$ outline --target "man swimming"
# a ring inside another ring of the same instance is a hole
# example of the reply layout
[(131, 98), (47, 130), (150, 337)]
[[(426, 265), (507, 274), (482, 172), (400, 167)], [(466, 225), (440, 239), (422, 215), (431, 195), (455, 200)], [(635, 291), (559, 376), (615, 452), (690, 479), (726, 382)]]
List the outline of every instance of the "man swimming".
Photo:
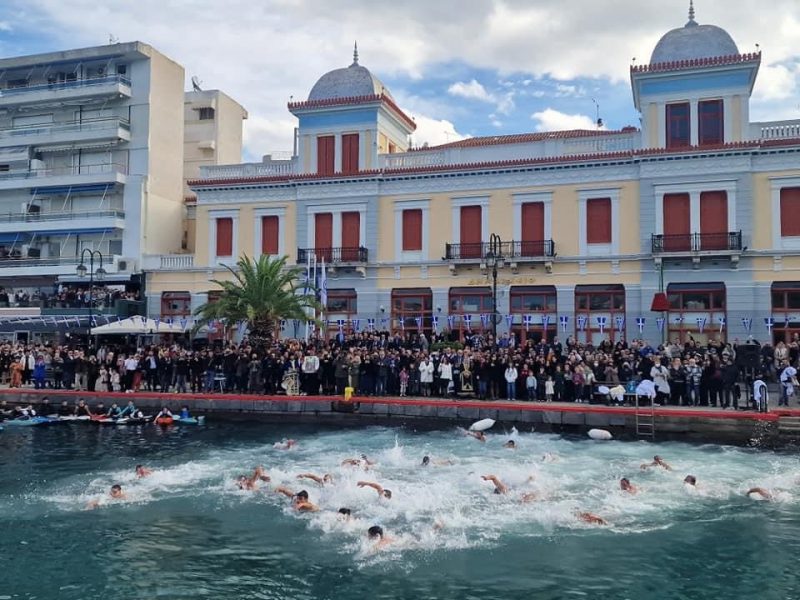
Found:
[(254, 491), (258, 489), (258, 481), (269, 482), (271, 479), (265, 472), (262, 466), (257, 466), (254, 470), (253, 475), (249, 477), (246, 475), (240, 475), (237, 479), (237, 483), (240, 490), (245, 490)]
[(755, 487), (750, 489), (746, 492), (746, 496), (752, 499), (758, 499), (770, 501), (773, 500), (773, 494), (769, 491), (763, 488), (759, 487)]
[(393, 542), (393, 538), (386, 536), (382, 527), (377, 525), (374, 525), (368, 529), (367, 534), (369, 540), (376, 542), (375, 547), (377, 550)]
[(152, 474), (152, 470), (149, 469), (140, 464), (135, 466), (135, 471), (137, 478), (143, 478), (148, 476)]
[(466, 435), (474, 438), (482, 442), (486, 442), (486, 437), (483, 431), (466, 431)]
[(339, 520), (345, 521), (349, 521), (353, 518), (351, 512), (352, 512), (350, 508), (343, 507), (338, 509), (337, 513)]
[(502, 446), (505, 448), (512, 449), (516, 449), (516, 444), (514, 440), (509, 440)]
[[(123, 500), (128, 499), (126, 495), (123, 491), (121, 485), (115, 483), (110, 489), (109, 495), (112, 500)], [(100, 500), (96, 500), (88, 503), (87, 509), (93, 509), (98, 508), (100, 504)]]
[(379, 484), (374, 482), (364, 481), (359, 481), (356, 485), (360, 488), (369, 487), (375, 490), (378, 494), (380, 498), (392, 499), (392, 491), (383, 487)]
[(326, 473), (321, 477), (311, 473), (305, 473), (297, 475), (297, 479), (309, 479), (315, 482), (321, 486), (328, 484), (333, 484), (333, 480), (331, 475)]
[(697, 480), (695, 476), (691, 475), (688, 475), (684, 478), (683, 482), (685, 486), (690, 486), (691, 488), (695, 488), (697, 484)]
[(289, 489), (283, 486), (280, 486), (274, 490), (277, 493), (283, 494), (291, 499), (293, 507), (299, 512), (319, 512), (319, 507), (309, 501), (309, 496), (307, 490), (301, 490), (295, 494)]
[(281, 450), (289, 450), (296, 446), (297, 444), (296, 440), (292, 439), (285, 439), (280, 442), (273, 443), (273, 448)]
[(577, 512), (576, 517), (580, 520), (586, 523), (594, 525), (600, 525), (604, 526), (609, 524), (606, 520), (599, 516), (589, 512)]
[(483, 475), (482, 478), (485, 481), (489, 481), (493, 483), (495, 487), (494, 492), (496, 494), (506, 494), (509, 489), (497, 476), (491, 474), (487, 475)]
[(651, 463), (646, 463), (641, 465), (640, 467), (643, 471), (651, 467), (660, 467), (666, 470), (671, 471), (672, 467), (658, 455), (656, 455)]
[(366, 454), (362, 454), (360, 458), (351, 458), (343, 460), (341, 464), (343, 466), (363, 466), (365, 470), (368, 470), (370, 466), (375, 466), (376, 462), (368, 459)]
[(628, 478), (621, 478), (619, 482), (621, 491), (631, 494), (638, 494), (638, 488), (631, 483)]
[(431, 460), (431, 458), (427, 455), (423, 457), (421, 466), (426, 467), (433, 465), (436, 466), (440, 466), (451, 465), (454, 463), (448, 459), (435, 460)]

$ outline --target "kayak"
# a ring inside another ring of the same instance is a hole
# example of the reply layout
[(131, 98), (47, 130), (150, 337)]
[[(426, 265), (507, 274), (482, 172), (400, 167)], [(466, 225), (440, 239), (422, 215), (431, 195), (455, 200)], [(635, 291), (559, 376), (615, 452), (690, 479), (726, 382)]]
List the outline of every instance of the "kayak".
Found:
[(36, 416), (34, 417), (11, 419), (4, 422), (8, 426), (36, 426), (49, 424), (51, 422), (49, 418), (45, 417)]
[(148, 417), (128, 417), (120, 418), (115, 420), (115, 424), (120, 426), (131, 425), (140, 425), (148, 423), (152, 417), (146, 416)]
[(61, 416), (57, 419), (62, 422), (90, 422), (94, 419), (90, 416), (85, 416)]
[(155, 423), (158, 425), (166, 426), (171, 425), (173, 424), (175, 420), (174, 421), (173, 417), (165, 416), (167, 417), (160, 417), (156, 419)]
[(175, 423), (187, 425), (197, 425), (204, 424), (205, 420), (205, 416), (198, 416), (200, 417), (176, 418), (174, 420)]

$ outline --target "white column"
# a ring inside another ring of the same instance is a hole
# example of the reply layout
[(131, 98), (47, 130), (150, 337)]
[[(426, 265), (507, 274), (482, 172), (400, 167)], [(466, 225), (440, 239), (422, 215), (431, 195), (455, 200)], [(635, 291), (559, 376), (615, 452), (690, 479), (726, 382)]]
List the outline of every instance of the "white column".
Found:
[(690, 233), (700, 233), (700, 191), (690, 191)]
[(699, 144), (699, 129), (698, 106), (698, 101), (694, 99), (690, 101), (690, 113), (689, 117), (690, 131), (690, 145), (695, 146)]
[[(341, 247), (342, 243), (342, 213), (341, 208), (332, 213), (332, 247)], [(339, 136), (336, 137), (339, 139)]]
[(335, 155), (334, 166), (334, 171), (339, 174), (342, 170), (342, 137), (340, 132), (335, 135), (335, 147), (334, 151)]

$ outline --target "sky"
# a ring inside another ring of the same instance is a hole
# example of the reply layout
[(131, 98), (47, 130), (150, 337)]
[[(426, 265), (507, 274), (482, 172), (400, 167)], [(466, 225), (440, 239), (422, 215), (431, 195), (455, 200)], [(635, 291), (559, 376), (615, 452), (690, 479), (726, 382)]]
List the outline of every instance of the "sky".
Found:
[[(629, 65), (648, 63), (653, 48), (663, 33), (686, 24), (688, 0), (366, 0), (0, 0), (0, 56), (11, 56), (106, 44), (112, 35), (121, 42), (137, 40), (150, 44), (186, 67), (187, 79), (197, 75), (204, 89), (221, 89), (239, 101), (250, 113), (245, 125), (244, 160), (257, 161), (270, 152), (291, 150), (296, 119), (286, 110), (287, 101), (305, 99), (316, 80), (325, 72), (351, 64), (354, 39), (358, 41), (360, 63), (380, 78), (401, 106), (419, 125), (413, 143), (433, 145), (472, 136), (593, 127), (598, 113), (609, 130), (639, 124), (639, 116), (633, 107), (629, 81)], [(752, 121), (800, 119), (800, 2), (796, 0), (696, 0), (696, 21), (718, 25), (730, 33), (742, 53), (762, 50), (762, 65), (751, 103)]]

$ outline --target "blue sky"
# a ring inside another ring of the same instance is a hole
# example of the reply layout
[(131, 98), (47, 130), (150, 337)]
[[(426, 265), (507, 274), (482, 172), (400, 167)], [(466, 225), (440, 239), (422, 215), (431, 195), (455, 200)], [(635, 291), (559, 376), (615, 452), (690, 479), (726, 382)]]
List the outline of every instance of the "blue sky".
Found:
[[(467, 136), (490, 135), (593, 126), (597, 100), (605, 125), (611, 129), (639, 123), (632, 105), (628, 73), (632, 61), (645, 64), (662, 34), (687, 22), (688, 0), (606, 0), (602, 2), (551, 0), (408, 0), (394, 4), (364, 0), (201, 0), (172, 1), (158, 0), (4, 0), (0, 24), (0, 53), (9, 56), (107, 43), (111, 33), (121, 41), (140, 40), (150, 44), (185, 66), (187, 78), (197, 74), (206, 89), (223, 89), (246, 107), (251, 115), (245, 125), (245, 159), (256, 160), (269, 151), (290, 149), (295, 120), (286, 109), (288, 98), (303, 99), (322, 73), (351, 63), (353, 40), (358, 39), (361, 63), (380, 77), (401, 105), (419, 123), (415, 142), (443, 143)], [(697, 22), (718, 24), (732, 35), (741, 52), (755, 51), (757, 42), (763, 51), (761, 71), (751, 104), (752, 120), (800, 119), (800, 3), (795, 0), (696, 0)]]

